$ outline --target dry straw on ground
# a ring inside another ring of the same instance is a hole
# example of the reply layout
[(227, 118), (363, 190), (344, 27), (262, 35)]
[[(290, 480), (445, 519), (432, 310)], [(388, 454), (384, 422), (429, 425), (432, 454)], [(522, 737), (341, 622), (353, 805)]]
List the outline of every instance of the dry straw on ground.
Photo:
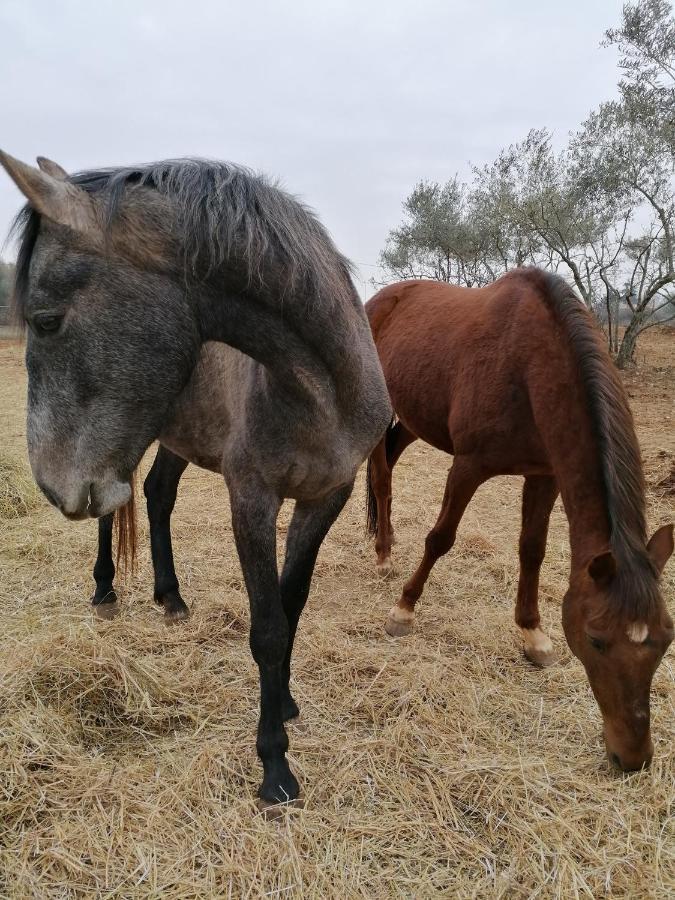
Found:
[[(421, 540), (436, 516), (449, 459), (418, 443), (405, 455), (395, 476), (396, 572), (386, 582), (375, 578), (372, 548), (363, 535), (363, 480), (322, 550), (297, 645), (293, 683), (303, 719), (290, 727), (290, 760), (305, 789), (306, 808), (270, 823), (255, 813), (254, 799), (260, 773), (254, 750), (258, 682), (247, 643), (247, 601), (232, 541), (224, 489), (216, 477), (188, 469), (173, 522), (179, 576), (194, 613), (186, 626), (166, 629), (151, 600), (151, 574), (144, 526), (138, 573), (121, 589), (123, 614), (110, 624), (95, 620), (88, 609), (96, 525), (70, 525), (42, 503), (22, 517), (0, 519), (0, 608), (3, 624), (0, 670), (0, 896), (5, 897), (604, 897), (673, 897), (675, 873), (673, 717), (675, 656), (671, 652), (656, 675), (653, 696), (654, 765), (631, 778), (612, 773), (604, 760), (598, 712), (580, 664), (570, 656), (562, 637), (559, 612), (569, 563), (565, 520), (556, 506), (542, 582), (542, 615), (560, 653), (560, 664), (546, 671), (533, 670), (523, 659), (512, 620), (517, 571), (518, 479), (501, 479), (484, 486), (467, 512), (456, 549), (435, 568), (420, 606), (416, 634), (397, 643), (383, 634), (382, 620), (420, 554)], [(629, 379), (650, 485), (650, 524), (674, 518), (674, 497), (657, 487), (675, 456), (672, 389), (674, 333), (659, 332), (649, 339), (647, 381)], [(22, 373), (19, 347), (0, 346), (0, 422), (9, 453), (24, 460)], [(675, 567), (671, 562), (663, 585), (672, 609)]]
[(14, 519), (26, 515), (38, 504), (39, 492), (37, 488), (27, 465), (15, 456), (0, 450), (0, 520)]

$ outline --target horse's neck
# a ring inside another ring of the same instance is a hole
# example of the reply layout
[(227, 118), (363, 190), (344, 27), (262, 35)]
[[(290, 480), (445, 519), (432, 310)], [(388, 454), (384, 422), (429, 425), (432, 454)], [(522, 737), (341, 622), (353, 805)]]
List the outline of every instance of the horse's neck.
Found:
[(331, 419), (338, 428), (353, 422), (359, 431), (363, 422), (383, 420), (383, 429), (390, 414), (388, 394), (365, 314), (358, 306), (343, 299), (328, 310), (323, 306), (313, 307), (311, 300), (284, 299), (273, 305), (242, 294), (208, 291), (199, 297), (199, 315), (203, 339), (220, 341), (237, 349), (263, 365), (267, 373), (268, 393), (283, 397), (284, 401), (301, 409), (304, 417), (324, 424)]
[(224, 296), (209, 292), (204, 294), (199, 301), (200, 323), (203, 339), (226, 343), (263, 364), (280, 388), (291, 394), (303, 396), (328, 389), (333, 360), (319, 349), (308, 340), (305, 333), (298, 326), (294, 316), (280, 304), (277, 309), (244, 295), (232, 294)]

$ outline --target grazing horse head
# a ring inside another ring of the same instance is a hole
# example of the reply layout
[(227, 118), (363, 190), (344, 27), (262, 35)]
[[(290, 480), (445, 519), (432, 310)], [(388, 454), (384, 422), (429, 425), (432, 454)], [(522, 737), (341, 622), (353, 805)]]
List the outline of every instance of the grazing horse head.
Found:
[(650, 763), (653, 753), (650, 725), (650, 688), (654, 674), (673, 638), (673, 624), (659, 591), (658, 578), (673, 550), (673, 525), (667, 525), (657, 530), (647, 544), (637, 574), (634, 555), (632, 573), (625, 572), (611, 550), (598, 555), (573, 575), (563, 605), (563, 627), (570, 648), (583, 664), (603, 717), (604, 735), (609, 760), (624, 771), (636, 770)]
[(41, 159), (41, 171), (2, 154), (0, 161), (29, 201), (19, 220), (23, 233), (17, 265), (17, 308), (28, 328), (26, 362), (29, 377), (27, 429), (29, 456), (35, 479), (49, 500), (71, 519), (106, 514), (131, 499), (131, 476), (145, 450), (157, 435), (169, 407), (187, 381), (199, 352), (199, 332), (194, 312), (185, 301), (185, 288), (176, 277), (170, 256), (172, 219), (170, 206), (158, 193), (142, 188), (143, 204), (138, 196), (122, 204), (119, 215), (109, 228), (105, 223), (106, 209), (94, 190), (93, 178), (85, 187), (70, 181), (58, 165)]

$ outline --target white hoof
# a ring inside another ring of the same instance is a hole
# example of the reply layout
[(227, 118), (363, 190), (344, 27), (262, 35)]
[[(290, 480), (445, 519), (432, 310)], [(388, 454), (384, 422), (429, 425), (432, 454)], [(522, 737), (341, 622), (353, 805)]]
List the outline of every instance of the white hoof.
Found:
[(547, 667), (555, 663), (557, 659), (551, 640), (540, 628), (530, 629), (520, 628), (523, 638), (523, 648), (525, 656), (534, 664), (540, 667)]
[(381, 577), (385, 577), (391, 573), (393, 569), (393, 564), (390, 556), (382, 561), (376, 563), (376, 568), (377, 572)]
[(406, 636), (412, 633), (414, 625), (414, 613), (402, 608), (395, 604), (389, 613), (385, 623), (385, 629), (386, 633), (393, 637), (401, 637)]

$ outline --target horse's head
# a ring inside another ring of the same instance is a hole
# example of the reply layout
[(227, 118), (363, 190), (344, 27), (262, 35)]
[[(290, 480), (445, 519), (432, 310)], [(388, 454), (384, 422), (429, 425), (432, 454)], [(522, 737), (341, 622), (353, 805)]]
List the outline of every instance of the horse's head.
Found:
[(40, 159), (40, 170), (0, 153), (0, 161), (29, 202), (17, 264), (17, 308), (28, 329), (26, 360), (28, 375), (28, 448), (34, 476), (48, 499), (70, 518), (102, 515), (125, 503), (131, 495), (130, 477), (147, 446), (157, 437), (171, 404), (189, 377), (199, 348), (198, 330), (179, 278), (173, 277), (159, 250), (162, 227), (169, 229), (151, 190), (137, 187), (134, 204), (121, 197), (117, 225), (106, 226), (106, 211), (97, 193), (70, 181), (58, 165)]
[(673, 638), (673, 622), (667, 611), (658, 587), (658, 577), (673, 550), (673, 525), (667, 525), (659, 529), (647, 544), (647, 555), (637, 577), (654, 580), (648, 587), (652, 600), (646, 613), (637, 617), (626, 612), (632, 608), (618, 592), (625, 592), (631, 581), (617, 571), (617, 563), (611, 551), (596, 556), (581, 570), (573, 574), (563, 605), (563, 625), (570, 648), (583, 664), (603, 716), (605, 741), (609, 759), (622, 770), (631, 771), (650, 764), (653, 752), (650, 730), (650, 689), (653, 676)]

